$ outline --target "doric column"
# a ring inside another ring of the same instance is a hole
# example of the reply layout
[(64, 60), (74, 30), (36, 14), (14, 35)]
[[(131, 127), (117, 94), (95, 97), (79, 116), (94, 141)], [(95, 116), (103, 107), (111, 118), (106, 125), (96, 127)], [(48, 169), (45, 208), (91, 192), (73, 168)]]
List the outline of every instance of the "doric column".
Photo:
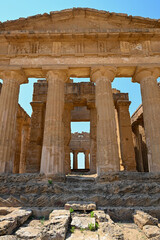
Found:
[(4, 71), (0, 73), (0, 78), (4, 79), (3, 80), (3, 85), (0, 97), (0, 173), (11, 173), (13, 170), (13, 162), (15, 150), (14, 142), (15, 136), (16, 121), (16, 117), (18, 105), (18, 101), (20, 84), (25, 83), (29, 82), (28, 81), (23, 72), (19, 70), (15, 71)]
[(73, 151), (73, 170), (77, 169), (78, 167), (78, 158), (77, 160), (78, 152), (77, 151)]
[(85, 169), (90, 169), (89, 158), (89, 151), (85, 151)]
[(21, 151), (20, 158), (19, 173), (25, 173), (26, 171), (26, 156), (27, 150), (29, 139), (29, 131), (30, 125), (28, 124), (24, 124), (22, 128), (21, 141)]
[(40, 168), (42, 149), (43, 137), (44, 129), (44, 125), (45, 107), (45, 103), (43, 102), (31, 102), (32, 109), (31, 122), (31, 127), (30, 136), (27, 153), (26, 162), (26, 172), (29, 173), (38, 173), (40, 172)]
[(90, 108), (90, 172), (92, 173), (96, 173), (96, 159), (97, 145), (97, 141), (96, 143), (97, 137), (97, 112), (95, 106), (94, 108)]
[(143, 114), (145, 133), (146, 137), (146, 141), (148, 152), (148, 159), (149, 171), (152, 172), (159, 172), (160, 170), (160, 90), (157, 84), (157, 79), (160, 75), (160, 70), (157, 68), (137, 68), (137, 69), (133, 78), (133, 81), (136, 82), (140, 83), (141, 87), (142, 100), (143, 108)]
[(96, 68), (92, 70), (92, 79), (96, 84), (96, 91), (95, 95), (96, 99), (97, 117), (97, 174), (99, 175), (104, 173), (108, 171), (119, 171), (119, 163), (118, 148), (116, 132), (115, 111), (112, 92), (111, 83), (112, 82), (114, 78), (116, 73), (116, 69), (111, 67), (102, 67), (100, 68)]
[(65, 171), (63, 170), (65, 169), (64, 164), (64, 127), (63, 122), (64, 100), (64, 83), (67, 79), (67, 75), (65, 70), (52, 70), (47, 72), (48, 89), (46, 106), (45, 123), (43, 142), (42, 152), (41, 165), (41, 173), (45, 173), (47, 175), (56, 175), (60, 177), (64, 175)]
[(129, 171), (136, 171), (136, 166), (134, 148), (132, 134), (131, 123), (129, 111), (129, 106), (131, 102), (127, 100), (118, 100), (116, 105), (118, 113), (119, 126), (120, 136), (120, 143), (121, 149), (122, 163), (124, 167), (124, 170)]
[(71, 111), (73, 107), (71, 106), (73, 105), (70, 105), (66, 104), (65, 107), (63, 116), (64, 128), (64, 133), (65, 131), (64, 138), (64, 143), (65, 159), (65, 174), (67, 174), (71, 172), (71, 168), (70, 153), (70, 148), (69, 144), (71, 139)]

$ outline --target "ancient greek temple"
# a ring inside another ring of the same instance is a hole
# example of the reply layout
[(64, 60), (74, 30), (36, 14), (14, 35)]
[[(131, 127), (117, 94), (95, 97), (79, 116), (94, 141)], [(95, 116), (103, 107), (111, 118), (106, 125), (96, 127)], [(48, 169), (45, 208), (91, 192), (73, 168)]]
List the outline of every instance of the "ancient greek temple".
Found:
[[(139, 171), (160, 172), (160, 89), (157, 83), (157, 79), (160, 75), (160, 22), (157, 20), (82, 8), (75, 8), (16, 20), (0, 23), (0, 77), (3, 81), (0, 97), (0, 173), (43, 173), (48, 176), (55, 176), (62, 177), (71, 172), (70, 163), (70, 153), (73, 152), (73, 168), (77, 170), (77, 152), (85, 152), (85, 168), (99, 176), (107, 172), (130, 171)], [(116, 89), (112, 89), (111, 84), (117, 78), (131, 77), (133, 82), (139, 83), (141, 88), (142, 104), (130, 119), (129, 110), (130, 101), (127, 93), (122, 93)], [(27, 114), (18, 104), (20, 84), (28, 84), (28, 78), (36, 78), (43, 79), (34, 84), (33, 98), (31, 104), (33, 110), (31, 119)], [(71, 121), (90, 121), (90, 134), (71, 134)], [(91, 82), (75, 84), (71, 78), (89, 78)]]

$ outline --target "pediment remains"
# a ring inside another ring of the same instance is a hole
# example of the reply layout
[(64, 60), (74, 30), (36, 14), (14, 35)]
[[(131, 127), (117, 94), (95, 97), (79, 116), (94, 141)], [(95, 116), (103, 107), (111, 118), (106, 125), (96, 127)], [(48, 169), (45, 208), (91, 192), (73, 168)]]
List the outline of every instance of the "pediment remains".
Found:
[(45, 31), (51, 31), (57, 33), (61, 32), (68, 33), (74, 32), (76, 33), (101, 32), (105, 32), (113, 30), (117, 31), (120, 30), (128, 29), (128, 31), (132, 29), (153, 28), (160, 28), (160, 20), (156, 20), (147, 18), (129, 16), (126, 14), (122, 14), (112, 13), (104, 11), (94, 10), (96, 9), (78, 8), (72, 8), (74, 9), (69, 9), (56, 12), (50, 12), (50, 14), (46, 13), (42, 15), (37, 15), (26, 18), (22, 18), (12, 21), (8, 21), (0, 24), (0, 31), (24, 30)]

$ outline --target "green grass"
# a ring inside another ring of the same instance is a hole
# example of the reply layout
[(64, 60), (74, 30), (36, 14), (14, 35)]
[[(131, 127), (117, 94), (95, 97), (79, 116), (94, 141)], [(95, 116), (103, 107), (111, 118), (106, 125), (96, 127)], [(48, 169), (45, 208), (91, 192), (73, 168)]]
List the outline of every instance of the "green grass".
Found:
[(53, 183), (52, 179), (48, 179), (48, 183), (51, 185)]
[(43, 225), (44, 225), (45, 217), (43, 217), (40, 219), (40, 223)]
[(94, 212), (92, 210), (90, 214), (91, 218), (95, 217), (94, 216)]
[(88, 223), (88, 227), (90, 231), (95, 231), (95, 227), (93, 223), (90, 223), (89, 225)]
[(73, 213), (75, 211), (73, 210), (75, 209), (71, 208), (69, 209), (70, 213)]
[(73, 225), (70, 230), (71, 233), (74, 233), (75, 229), (75, 227)]

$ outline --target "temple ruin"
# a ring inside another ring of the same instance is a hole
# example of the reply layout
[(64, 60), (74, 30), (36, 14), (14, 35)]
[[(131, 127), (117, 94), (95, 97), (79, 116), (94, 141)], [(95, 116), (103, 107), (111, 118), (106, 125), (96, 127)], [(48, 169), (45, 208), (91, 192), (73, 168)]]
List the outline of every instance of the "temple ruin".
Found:
[[(109, 172), (115, 172), (120, 170), (131, 171), (136, 171), (136, 164), (130, 120), (128, 108), (130, 103), (127, 94), (112, 91), (111, 84), (115, 77), (131, 77), (133, 82), (140, 83), (142, 96), (144, 129), (146, 138), (147, 162), (143, 168), (141, 163), (137, 163), (137, 169), (152, 172), (156, 172), (160, 170), (159, 158), (160, 154), (160, 141), (159, 126), (160, 110), (159, 101), (160, 97), (157, 79), (160, 75), (159, 60), (160, 49), (159, 44), (160, 23), (156, 20), (128, 16), (124, 14), (117, 14), (89, 9), (72, 9), (6, 22), (0, 24), (0, 78), (4, 81), (0, 97), (1, 101), (0, 110), (0, 169), (1, 173), (14, 173), (14, 162), (19, 161), (14, 158), (16, 150), (14, 146), (16, 127), (16, 115), (18, 107), (19, 84), (27, 84), (29, 78), (45, 78), (37, 82), (34, 87), (32, 106), (33, 112), (31, 117), (30, 134), (25, 161), (26, 165), (22, 172), (42, 173), (61, 177), (70, 172), (70, 143), (71, 137), (70, 122), (80, 120), (90, 121), (90, 146), (86, 153), (86, 160), (90, 156), (90, 165), (86, 163), (87, 168), (92, 172), (100, 175)], [(81, 78), (85, 77), (90, 78), (90, 83), (76, 84), (72, 82), (71, 77)], [(28, 138), (27, 131), (24, 137)], [(133, 133), (134, 127), (132, 122)]]
[[(81, 233), (82, 239), (113, 239), (133, 239), (133, 235), (129, 238), (125, 238), (124, 225), (119, 226), (115, 221), (133, 221), (138, 225), (137, 234), (141, 234), (141, 239), (151, 239), (151, 236), (160, 238), (160, 228), (158, 224), (160, 217), (160, 85), (157, 80), (160, 76), (160, 20), (131, 16), (85, 8), (74, 8), (0, 23), (0, 88), (0, 235), (6, 235), (4, 239), (37, 239), (81, 239), (73, 235), (69, 230), (71, 226), (78, 228), (79, 234), (82, 227), (77, 227), (77, 217), (81, 224), (86, 224), (85, 231), (94, 225), (94, 232), (90, 231), (87, 238), (83, 230)], [(113, 88), (111, 84), (115, 78), (130, 78), (133, 83), (140, 83), (142, 103), (130, 118), (129, 112), (130, 100), (128, 94)], [(36, 78), (33, 88), (33, 95), (31, 103), (32, 115), (28, 115), (18, 103), (20, 84), (27, 84), (29, 78)], [(71, 122), (90, 122), (90, 132), (71, 132)], [(77, 160), (79, 152), (84, 154), (84, 169), (79, 169)], [(74, 83), (74, 78), (88, 78), (89, 82)], [(71, 169), (71, 154), (73, 158), (73, 169)], [(45, 216), (47, 220), (44, 225)]]

